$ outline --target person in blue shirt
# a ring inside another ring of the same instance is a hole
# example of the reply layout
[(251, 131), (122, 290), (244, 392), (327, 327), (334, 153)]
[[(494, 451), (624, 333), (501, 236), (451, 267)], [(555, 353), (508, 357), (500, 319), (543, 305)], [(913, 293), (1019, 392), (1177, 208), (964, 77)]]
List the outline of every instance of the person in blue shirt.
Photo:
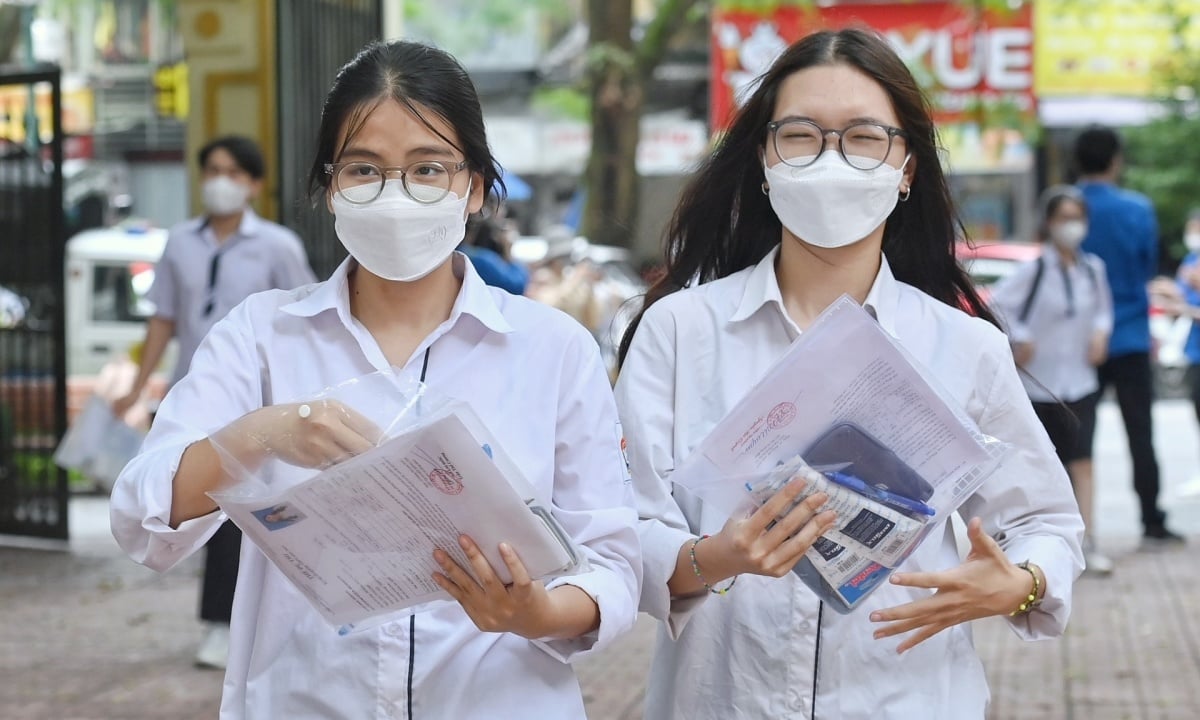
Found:
[(1186, 304), (1185, 311), (1193, 317), (1192, 327), (1185, 345), (1185, 354), (1189, 364), (1188, 375), (1191, 397), (1199, 421), (1200, 419), (1200, 208), (1191, 212), (1185, 227), (1184, 239), (1188, 253), (1178, 269), (1177, 278), (1179, 289)]
[(1114, 325), (1109, 344), (1108, 358), (1099, 368), (1100, 394), (1110, 385), (1114, 387), (1128, 438), (1133, 468), (1133, 483), (1140, 502), (1145, 542), (1181, 542), (1183, 538), (1167, 529), (1165, 512), (1157, 505), (1160, 486), (1159, 470), (1152, 439), (1153, 378), (1150, 358), (1149, 301), (1146, 285), (1156, 274), (1158, 258), (1158, 224), (1149, 198), (1118, 186), (1117, 182), (1123, 163), (1121, 139), (1113, 129), (1093, 125), (1082, 132), (1075, 142), (1075, 158), (1080, 174), (1079, 186), (1089, 207), (1090, 221), (1082, 249), (1103, 259), (1113, 298)]
[(468, 257), (478, 273), (487, 285), (500, 288), (516, 295), (524, 295), (529, 279), (528, 269), (521, 263), (511, 258), (511, 243), (508, 239), (509, 228), (502, 224), (502, 220), (475, 215), (468, 220), (465, 240), (458, 249)]

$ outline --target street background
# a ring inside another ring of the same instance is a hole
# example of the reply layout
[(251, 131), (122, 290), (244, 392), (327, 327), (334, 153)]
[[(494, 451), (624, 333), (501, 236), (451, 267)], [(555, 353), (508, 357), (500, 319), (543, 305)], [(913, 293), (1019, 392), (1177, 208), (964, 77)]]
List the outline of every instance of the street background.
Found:
[[(1076, 584), (1074, 613), (1065, 639), (1023, 644), (997, 619), (976, 623), (976, 640), (992, 685), (991, 720), (1193, 720), (1200, 716), (1200, 575), (1195, 556), (1200, 537), (1200, 436), (1190, 404), (1168, 399), (1155, 407), (1156, 443), (1163, 472), (1162, 505), (1169, 510), (1171, 526), (1190, 537), (1189, 546), (1158, 552), (1137, 552), (1140, 533), (1123, 432), (1114, 404), (1101, 405), (1097, 442), (1097, 524), (1101, 547), (1115, 556), (1117, 567), (1111, 579), (1085, 577)], [(192, 657), (202, 632), (195, 617), (200, 569), (199, 556), (160, 576), (126, 559), (108, 533), (107, 499), (83, 496), (72, 499), (70, 552), (0, 548), (0, 716), (4, 720), (198, 720), (216, 717), (222, 674), (192, 667)], [(592, 720), (639, 719), (656, 622), (644, 615), (635, 631), (604, 652), (577, 665)]]

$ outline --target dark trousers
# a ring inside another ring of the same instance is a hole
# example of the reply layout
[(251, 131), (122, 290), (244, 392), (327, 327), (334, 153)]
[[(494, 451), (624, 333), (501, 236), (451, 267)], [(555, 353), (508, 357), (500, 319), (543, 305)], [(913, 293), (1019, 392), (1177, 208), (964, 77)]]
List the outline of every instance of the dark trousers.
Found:
[(239, 563), (242, 534), (233, 522), (226, 521), (210, 539), (206, 546), (206, 556), (201, 595), (200, 612), (200, 620), (228, 624), (231, 618), (233, 601)]
[(1114, 387), (1125, 427), (1133, 468), (1133, 485), (1140, 502), (1142, 522), (1146, 530), (1162, 528), (1166, 514), (1157, 507), (1157, 500), (1160, 486), (1159, 471), (1152, 440), (1153, 375), (1148, 353), (1133, 353), (1111, 357), (1098, 369), (1101, 394), (1110, 385)]

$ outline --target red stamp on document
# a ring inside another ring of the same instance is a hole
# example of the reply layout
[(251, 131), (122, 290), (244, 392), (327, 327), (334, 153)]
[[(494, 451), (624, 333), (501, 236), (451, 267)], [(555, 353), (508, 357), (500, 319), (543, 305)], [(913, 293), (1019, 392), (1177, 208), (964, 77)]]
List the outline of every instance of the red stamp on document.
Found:
[(783, 427), (791, 423), (794, 419), (797, 413), (796, 406), (790, 402), (781, 402), (774, 407), (767, 415), (767, 427), (772, 430)]
[(464, 486), (460, 478), (448, 471), (441, 469), (435, 469), (430, 472), (429, 479), (430, 483), (438, 490), (443, 493), (449, 495), (455, 495), (459, 494), (463, 491)]

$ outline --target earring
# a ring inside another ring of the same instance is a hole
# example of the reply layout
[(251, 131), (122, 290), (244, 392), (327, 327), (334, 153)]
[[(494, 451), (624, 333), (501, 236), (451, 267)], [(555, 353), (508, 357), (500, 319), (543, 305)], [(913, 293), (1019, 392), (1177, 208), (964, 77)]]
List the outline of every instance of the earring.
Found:
[(761, 190), (764, 195), (769, 195), (769, 186), (765, 179), (761, 185)]
[(904, 189), (899, 198), (899, 202), (906, 202), (909, 198), (911, 194), (911, 186)]

